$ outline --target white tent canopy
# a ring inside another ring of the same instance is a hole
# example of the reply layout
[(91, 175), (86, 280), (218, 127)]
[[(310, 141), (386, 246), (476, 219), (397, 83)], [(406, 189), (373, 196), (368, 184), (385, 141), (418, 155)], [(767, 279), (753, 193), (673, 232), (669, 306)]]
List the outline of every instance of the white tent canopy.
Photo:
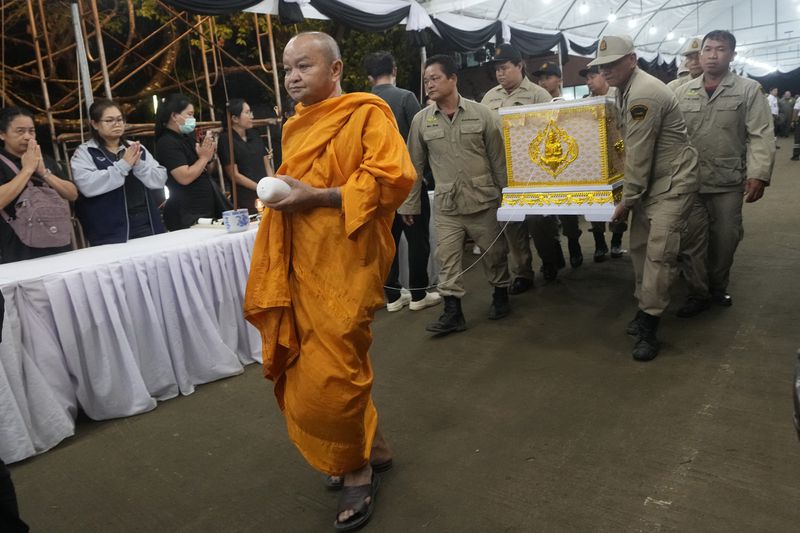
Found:
[(758, 75), (774, 70), (787, 71), (800, 67), (800, 0), (597, 0), (570, 0), (565, 2), (552, 0), (422, 0), (421, 5), (434, 17), (443, 12), (453, 12), (482, 19), (498, 19), (523, 25), (538, 30), (561, 31), (578, 44), (585, 45), (607, 34), (627, 34), (633, 36), (637, 49), (651, 56), (657, 53), (668, 59), (679, 53), (686, 39), (717, 29), (725, 29), (733, 32), (737, 39), (738, 60), (736, 66)]
[[(548, 0), (335, 0), (363, 12), (387, 13), (408, 5), (411, 9), (409, 19), (405, 21), (410, 31), (429, 27), (434, 30), (430, 16), (467, 32), (483, 27), (496, 20), (503, 21), (503, 36), (507, 36), (511, 27), (538, 33), (562, 32), (570, 41), (580, 46), (589, 46), (605, 34), (627, 34), (633, 36), (639, 56), (651, 61), (657, 58), (667, 63), (678, 57), (687, 40), (715, 29), (730, 30), (736, 35), (738, 56), (734, 68), (759, 76), (776, 71), (787, 72), (800, 67), (800, 0), (632, 0), (568, 0), (563, 2)], [(278, 0), (265, 0), (250, 10), (265, 13), (277, 13)], [(325, 18), (304, 0), (285, 0), (301, 5), (305, 18)]]

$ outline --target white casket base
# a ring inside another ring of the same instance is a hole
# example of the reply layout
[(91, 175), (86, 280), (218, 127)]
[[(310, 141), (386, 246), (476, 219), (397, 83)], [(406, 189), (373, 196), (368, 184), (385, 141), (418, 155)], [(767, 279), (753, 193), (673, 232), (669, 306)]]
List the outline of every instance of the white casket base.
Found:
[(549, 187), (507, 187), (503, 189), (503, 195), (502, 204), (497, 213), (497, 220), (502, 221), (520, 222), (524, 220), (526, 216), (535, 215), (583, 215), (589, 222), (609, 222), (615, 209), (615, 205), (621, 197), (623, 181), (619, 180), (611, 185)]

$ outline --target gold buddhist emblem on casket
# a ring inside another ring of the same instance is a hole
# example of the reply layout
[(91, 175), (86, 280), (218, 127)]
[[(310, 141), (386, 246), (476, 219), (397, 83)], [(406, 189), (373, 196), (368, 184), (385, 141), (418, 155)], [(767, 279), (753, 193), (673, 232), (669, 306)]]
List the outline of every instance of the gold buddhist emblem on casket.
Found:
[(576, 139), (568, 134), (564, 129), (557, 126), (552, 118), (545, 129), (539, 131), (529, 146), (529, 154), (532, 161), (550, 175), (556, 177), (578, 157), (578, 144)]

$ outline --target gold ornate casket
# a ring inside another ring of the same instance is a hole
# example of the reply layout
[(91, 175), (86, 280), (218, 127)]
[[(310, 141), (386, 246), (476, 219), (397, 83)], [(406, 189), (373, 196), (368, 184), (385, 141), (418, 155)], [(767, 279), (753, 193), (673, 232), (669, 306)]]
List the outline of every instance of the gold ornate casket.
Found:
[(609, 221), (622, 192), (624, 161), (624, 147), (618, 127), (614, 100), (604, 96), (572, 101), (564, 101), (500, 109), (506, 152), (508, 185), (503, 191), (502, 205), (498, 212), (498, 220), (522, 221), (526, 215), (579, 214), (591, 221)]

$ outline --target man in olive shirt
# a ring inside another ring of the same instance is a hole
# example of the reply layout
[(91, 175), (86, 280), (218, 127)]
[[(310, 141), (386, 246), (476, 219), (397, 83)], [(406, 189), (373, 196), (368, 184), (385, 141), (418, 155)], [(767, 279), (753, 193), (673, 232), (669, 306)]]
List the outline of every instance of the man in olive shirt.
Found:
[[(512, 223), (507, 224), (505, 235), (508, 242), (512, 282), (509, 290), (509, 294), (520, 294), (534, 286), (534, 275), (530, 242), (531, 237), (543, 263), (542, 270), (546, 279), (551, 280), (557, 276), (558, 258), (556, 251), (558, 226), (555, 216), (527, 216), (524, 222)], [(552, 98), (548, 92), (528, 79), (525, 72), (525, 64), (518, 50), (509, 44), (501, 44), (496, 48), (493, 63), (498, 85), (487, 92), (480, 103), (495, 111), (503, 107), (526, 105), (550, 102)]]
[(702, 74), (702, 68), (699, 57), (701, 49), (702, 38), (698, 37), (694, 37), (687, 43), (686, 48), (682, 53), (684, 60), (682, 67), (686, 69), (687, 75), (683, 77), (680, 76), (680, 68), (678, 74), (678, 78), (669, 82), (666, 86), (674, 91), (679, 87), (698, 77)]
[[(451, 56), (437, 55), (426, 60), (423, 81), (428, 97), (434, 102), (415, 116), (412, 122), (408, 139), (408, 148), (418, 176), (422, 175), (425, 163), (429, 162), (435, 181), (433, 213), (438, 243), (436, 253), (440, 264), (439, 289), (444, 298), (444, 312), (438, 321), (426, 327), (428, 331), (441, 335), (464, 330), (466, 326), (461, 307), (461, 299), (465, 293), (461, 276), (465, 237), (469, 236), (485, 252), (482, 261), (485, 274), (494, 289), (489, 319), (499, 319), (509, 314), (508, 293), (509, 277), (507, 261), (507, 245), (496, 217), (506, 179), (505, 151), (497, 114), (481, 104), (462, 98), (457, 90), (456, 64)], [(408, 198), (398, 211), (402, 215), (420, 214), (420, 197), (424, 192), (419, 178)]]
[(616, 207), (611, 221), (624, 221), (631, 211), (630, 252), (636, 276), (636, 296), (639, 302), (639, 310), (627, 331), (638, 338), (632, 354), (635, 360), (646, 361), (656, 358), (659, 348), (656, 333), (660, 318), (670, 301), (670, 287), (677, 275), (677, 261), (682, 233), (686, 230), (686, 221), (698, 188), (697, 170), (698, 152), (691, 146), (685, 124), (675, 96), (661, 81), (639, 70), (632, 39), (627, 36), (606, 36), (599, 42), (597, 58), (588, 65), (597, 65), (609, 84), (618, 88), (617, 104), (625, 149), (625, 178), (621, 202)]
[(757, 201), (770, 181), (775, 153), (775, 143), (770, 110), (760, 85), (756, 82), (739, 76), (728, 69), (735, 55), (736, 38), (728, 31), (714, 30), (704, 37), (701, 58), (704, 74), (679, 88), (677, 94), (692, 142), (700, 154), (699, 172), (701, 209), (693, 210), (690, 225), (695, 228), (707, 227), (705, 231), (691, 232), (684, 246), (693, 250), (694, 261), (684, 264), (684, 273), (690, 292), (689, 301), (678, 312), (679, 316), (690, 317), (706, 309), (712, 301), (728, 307), (733, 303), (727, 291), (731, 267), (736, 249), (743, 236), (742, 213), (743, 198), (748, 203)]
[[(611, 87), (600, 72), (597, 66), (587, 68), (583, 69), (578, 73), (587, 80), (587, 86), (590, 92), (586, 97), (605, 96), (616, 99), (617, 91), (615, 87)], [(591, 222), (591, 229), (595, 242), (594, 262), (601, 262), (605, 261), (609, 252), (608, 245), (605, 240), (606, 222)], [(623, 233), (627, 230), (627, 221), (608, 224), (609, 228), (612, 232), (611, 247), (610, 253), (612, 258), (619, 258), (623, 257), (622, 244)]]

